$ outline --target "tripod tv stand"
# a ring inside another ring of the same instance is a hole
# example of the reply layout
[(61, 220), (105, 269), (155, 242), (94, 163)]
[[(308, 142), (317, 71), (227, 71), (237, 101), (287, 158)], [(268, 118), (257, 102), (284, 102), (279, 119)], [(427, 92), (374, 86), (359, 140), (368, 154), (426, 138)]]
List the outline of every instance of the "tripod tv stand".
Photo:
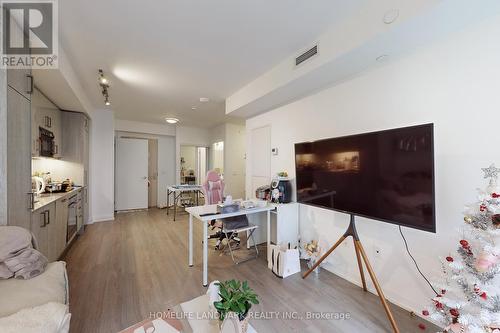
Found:
[(303, 276), (304, 279), (330, 255), (346, 238), (351, 237), (353, 238), (354, 246), (356, 254), (358, 267), (359, 268), (363, 289), (365, 291), (367, 291), (362, 262), (361, 259), (363, 260), (380, 299), (394, 332), (399, 333), (400, 332), (387, 302), (366, 254), (357, 233), (355, 221), (355, 216), (351, 214), (349, 227), (343, 235)]

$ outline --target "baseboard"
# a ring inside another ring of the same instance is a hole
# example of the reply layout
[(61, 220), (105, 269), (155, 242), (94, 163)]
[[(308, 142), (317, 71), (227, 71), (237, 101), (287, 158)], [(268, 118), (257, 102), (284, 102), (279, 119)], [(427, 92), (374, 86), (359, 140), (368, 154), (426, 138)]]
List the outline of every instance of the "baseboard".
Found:
[[(391, 303), (397, 306), (410, 313), (414, 313), (414, 314), (422, 319), (422, 320), (431, 322), (436, 325), (440, 327), (439, 323), (430, 320), (429, 318), (422, 315), (420, 310), (413, 310), (398, 301), (394, 300), (391, 296), (384, 293), (387, 300)], [(362, 284), (359, 276), (357, 277), (349, 276), (345, 274), (335, 271), (326, 267), (327, 265), (320, 267), (331, 273), (338, 276), (343, 279), (361, 288), (362, 288)], [(365, 278), (367, 281), (367, 291), (371, 293), (376, 296), (378, 296), (376, 289), (372, 285), (370, 278), (365, 268)]]
[(95, 223), (103, 222), (114, 221), (115, 218), (114, 215), (110, 215), (112, 216), (106, 216), (94, 218), (92, 221), (92, 224)]

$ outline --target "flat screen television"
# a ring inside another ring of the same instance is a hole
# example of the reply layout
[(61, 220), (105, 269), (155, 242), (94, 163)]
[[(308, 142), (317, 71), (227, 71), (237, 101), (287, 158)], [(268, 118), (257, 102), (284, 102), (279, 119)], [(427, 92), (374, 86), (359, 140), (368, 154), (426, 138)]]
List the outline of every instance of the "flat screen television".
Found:
[(435, 232), (434, 152), (433, 137), (433, 124), (414, 126), (295, 144), (296, 184), (298, 202), (377, 220), (431, 232)]

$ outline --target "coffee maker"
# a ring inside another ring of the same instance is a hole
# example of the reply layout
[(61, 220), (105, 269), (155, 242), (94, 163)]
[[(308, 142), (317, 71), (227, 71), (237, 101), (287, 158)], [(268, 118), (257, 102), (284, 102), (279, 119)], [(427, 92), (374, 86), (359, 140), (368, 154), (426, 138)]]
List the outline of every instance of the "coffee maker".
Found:
[(287, 177), (277, 177), (272, 180), (271, 187), (271, 198), (272, 202), (277, 203), (290, 203), (292, 198), (292, 187), (290, 179)]

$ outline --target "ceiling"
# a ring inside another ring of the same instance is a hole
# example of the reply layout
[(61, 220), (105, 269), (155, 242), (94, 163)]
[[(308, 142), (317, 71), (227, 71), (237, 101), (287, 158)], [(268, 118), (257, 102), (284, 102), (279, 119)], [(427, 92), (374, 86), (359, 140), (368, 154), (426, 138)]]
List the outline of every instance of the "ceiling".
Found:
[[(225, 99), (240, 88), (270, 69), (284, 58), (309, 46), (316, 37), (351, 13), (366, 0), (314, 0), (314, 6), (307, 0), (218, 0), (212, 1), (176, 0), (152, 1), (109, 0), (59, 1), (59, 22), (61, 42), (94, 107), (99, 110), (105, 107), (97, 82), (97, 69), (102, 68), (111, 82), (110, 95), (115, 118), (130, 120), (159, 123), (163, 122), (165, 117), (178, 117), (182, 125), (210, 127), (226, 121), (234, 122), (242, 120), (225, 115)], [(211, 101), (204, 103), (199, 101), (200, 97), (208, 97)]]

